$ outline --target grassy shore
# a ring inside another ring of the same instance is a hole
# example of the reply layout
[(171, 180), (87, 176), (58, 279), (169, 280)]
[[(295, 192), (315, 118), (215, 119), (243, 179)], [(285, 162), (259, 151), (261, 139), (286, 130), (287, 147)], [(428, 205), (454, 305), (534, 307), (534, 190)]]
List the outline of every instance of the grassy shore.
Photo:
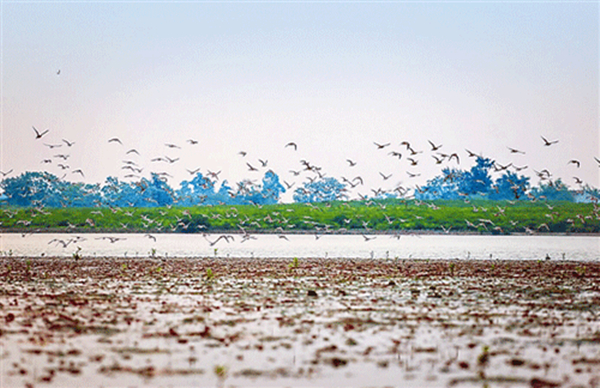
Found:
[(141, 232), (147, 233), (172, 232), (191, 233), (214, 232), (280, 233), (371, 233), (407, 231), (497, 234), (526, 233), (600, 233), (600, 218), (598, 205), (566, 202), (492, 201), (442, 201), (426, 202), (411, 200), (385, 200), (381, 201), (361, 201), (308, 204), (283, 204), (264, 206), (236, 206), (149, 208), (68, 208), (46, 209), (24, 208), (3, 208), (0, 212), (0, 232), (106, 232), (110, 233)]
[(361, 387), (406, 386), (411, 387), (498, 386), (558, 387), (595, 386), (600, 382), (600, 262), (536, 261), (377, 260), (319, 259), (136, 259), (114, 258), (88, 259), (24, 259), (0, 259), (0, 311), (3, 321), (0, 338), (3, 348), (1, 386), (220, 386)]

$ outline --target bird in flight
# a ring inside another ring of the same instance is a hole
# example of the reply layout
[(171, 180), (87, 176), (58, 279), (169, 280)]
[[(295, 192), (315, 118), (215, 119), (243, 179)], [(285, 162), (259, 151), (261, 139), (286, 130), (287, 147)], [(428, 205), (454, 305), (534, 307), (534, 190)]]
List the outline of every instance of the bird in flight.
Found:
[(350, 167), (352, 167), (356, 165), (356, 162), (355, 162), (350, 159), (345, 160), (349, 163)]
[(198, 144), (198, 141), (193, 139), (189, 139), (186, 141), (192, 145), (194, 145)]
[(382, 176), (383, 180), (388, 180), (392, 175), (393, 174), (386, 175), (381, 172), (378, 173)]
[(36, 139), (40, 139), (40, 138), (49, 132), (49, 129), (47, 129), (40, 133), (33, 125), (32, 127), (36, 134)]
[(436, 145), (432, 142), (429, 139), (428, 141), (432, 148), (431, 151), (436, 151), (443, 146), (440, 144), (441, 145)]
[(285, 147), (289, 147), (288, 146), (295, 148), (293, 149), (297, 151), (297, 144), (293, 142), (289, 142)]
[(58, 148), (62, 146), (62, 144), (56, 144), (58, 145), (53, 144), (49, 144), (45, 143), (43, 144), (51, 149), (56, 148)]
[(61, 71), (59, 68), (56, 74), (57, 74), (58, 77), (60, 75)]
[(68, 140), (62, 139), (63, 142), (69, 147), (73, 146), (76, 143), (74, 142), (69, 142)]
[(381, 149), (385, 148), (385, 147), (390, 145), (390, 143), (382, 144), (380, 144), (376, 142), (373, 143), (378, 147), (376, 148)]
[(12, 169), (7, 172), (0, 171), (0, 174), (4, 177), (10, 174), (10, 173), (14, 170)]
[(578, 160), (572, 159), (574, 160), (570, 160), (567, 164), (574, 164), (578, 167), (576, 168), (580, 168), (580, 162)]
[(116, 142), (122, 145), (122, 143), (120, 139), (115, 137), (116, 138), (112, 138), (108, 140), (109, 144), (111, 142)]
[(520, 150), (509, 147), (506, 147), (511, 151), (509, 152), (514, 153), (525, 154), (525, 152), (521, 151)]
[(558, 140), (550, 141), (549, 141), (545, 138), (542, 136), (541, 137), (544, 142), (544, 146), (550, 146), (554, 144), (558, 143)]

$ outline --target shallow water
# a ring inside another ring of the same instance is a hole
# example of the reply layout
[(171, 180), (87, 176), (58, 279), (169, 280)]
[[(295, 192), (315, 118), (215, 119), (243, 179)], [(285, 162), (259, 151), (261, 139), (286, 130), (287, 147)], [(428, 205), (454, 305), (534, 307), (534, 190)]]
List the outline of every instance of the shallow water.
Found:
[[(432, 262), (412, 260), (300, 260), (297, 268), (288, 269), (289, 260), (206, 259), (140, 260), (106, 259), (76, 261), (59, 259), (0, 259), (0, 272), (8, 279), (0, 298), (5, 323), (0, 338), (0, 386), (179, 387), (213, 386), (220, 387), (327, 387), (334, 386), (361, 387), (596, 387), (600, 381), (600, 341), (598, 263), (507, 261)], [(218, 276), (210, 280), (203, 275), (208, 264)], [(216, 372), (218, 367), (225, 371), (220, 379)]]
[[(155, 234), (156, 241), (143, 234), (0, 234), (0, 256), (28, 256), (33, 257), (46, 256), (71, 257), (78, 249), (81, 256), (88, 257), (118, 256), (123, 257), (143, 257), (151, 255), (173, 257), (236, 257), (251, 258), (255, 257), (270, 258), (276, 257), (289, 258), (322, 258), (327, 257), (350, 258), (412, 258), (435, 259), (443, 258), (476, 259), (537, 260), (545, 258), (575, 260), (600, 260), (600, 236), (551, 236), (543, 235), (525, 236), (403, 235), (399, 238), (386, 235), (370, 235), (368, 242), (362, 235), (324, 235), (317, 238), (313, 235), (287, 235), (283, 238), (277, 235), (255, 235), (243, 242), (241, 235), (233, 235), (233, 241), (227, 242), (224, 238), (211, 245), (221, 235)], [(120, 239), (112, 243), (108, 237)], [(65, 248), (58, 240), (68, 243)]]

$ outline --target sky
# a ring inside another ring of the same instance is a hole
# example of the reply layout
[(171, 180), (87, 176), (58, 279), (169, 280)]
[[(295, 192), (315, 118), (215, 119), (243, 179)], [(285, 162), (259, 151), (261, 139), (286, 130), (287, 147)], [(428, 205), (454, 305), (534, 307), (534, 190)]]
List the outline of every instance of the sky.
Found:
[[(321, 168), (322, 174), (339, 179), (361, 176), (366, 184), (355, 189), (352, 194), (372, 195), (371, 189), (420, 186), (446, 166), (469, 170), (473, 163), (466, 150), (491, 158), (503, 165), (528, 166), (518, 173), (533, 177), (531, 183), (538, 184), (535, 171), (545, 170), (576, 189), (575, 176), (591, 186), (600, 187), (600, 160), (599, 97), (599, 4), (595, 2), (447, 2), (240, 2), (84, 2), (4, 1), (0, 1), (1, 63), (0, 171), (13, 178), (25, 171), (47, 171), (72, 182), (103, 183), (108, 175), (127, 180), (124, 160), (136, 162), (145, 178), (152, 172), (166, 172), (173, 187), (193, 177), (190, 171), (214, 172), (232, 185), (244, 179), (260, 180), (269, 168), (296, 189), (311, 173), (302, 171), (301, 159)], [(454, 160), (436, 164), (438, 152), (460, 155), (460, 165)], [(418, 165), (412, 166), (403, 140), (411, 143)], [(37, 140), (33, 128), (48, 132)], [(542, 137), (559, 142), (545, 147)], [(429, 142), (443, 146), (435, 152)], [(403, 154), (401, 159), (389, 154), (394, 151)], [(512, 154), (508, 147), (524, 152)], [(285, 144), (296, 142), (297, 150)], [(283, 199), (291, 200), (290, 190)]]

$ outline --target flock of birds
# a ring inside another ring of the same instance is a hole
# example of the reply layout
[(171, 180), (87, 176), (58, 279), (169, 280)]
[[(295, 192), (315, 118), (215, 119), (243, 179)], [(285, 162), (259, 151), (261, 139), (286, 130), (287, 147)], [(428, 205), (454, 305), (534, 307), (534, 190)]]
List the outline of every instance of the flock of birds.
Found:
[[(445, 167), (457, 167), (462, 161), (458, 152), (444, 152), (442, 144), (429, 140), (423, 150), (406, 140), (394, 145), (390, 142), (373, 142), (372, 147), (377, 152), (404, 163), (405, 178), (411, 180), (420, 176), (419, 167), (425, 162), (424, 155), (431, 163)], [(340, 178), (345, 187), (343, 193), (345, 198), (363, 200), (368, 207), (375, 202), (369, 199), (381, 198), (388, 194), (403, 198), (411, 198), (420, 188), (417, 184), (405, 185), (395, 172), (377, 171), (381, 186), (365, 189), (367, 178), (353, 173), (361, 163), (351, 157), (344, 160), (349, 175)], [(157, 155), (148, 159), (149, 165), (141, 162), (141, 152), (132, 147), (127, 147), (119, 137), (113, 137), (106, 140), (109, 144), (122, 148), (121, 178), (139, 184), (152, 173), (166, 182), (173, 177), (166, 166), (172, 167), (181, 162), (181, 156), (176, 154), (183, 147), (174, 143), (165, 143), (164, 147), (172, 154)], [(83, 180), (86, 176), (83, 169), (70, 164), (71, 151), (77, 142), (63, 138), (48, 142), (52, 131), (48, 128), (41, 130), (32, 125), (34, 142), (41, 142), (48, 152), (43, 154), (40, 164), (57, 173), (60, 180), (78, 177)], [(327, 173), (320, 166), (305, 159), (299, 159), (297, 167), (286, 171), (282, 182), (287, 190), (293, 190), (300, 194), (309, 194), (303, 183), (315, 182), (327, 177)], [(270, 170), (269, 160), (262, 158), (251, 160), (247, 151), (238, 151), (248, 173), (254, 174)], [(287, 239), (285, 232), (289, 227), (285, 215), (277, 213), (266, 216), (265, 221), (271, 225), (281, 239)], [(237, 224), (242, 236), (242, 242), (257, 238), (247, 231), (258, 225), (257, 220), (241, 219)], [(493, 161), (493, 170), (500, 173), (511, 170), (518, 173), (530, 167), (526, 165), (518, 165), (514, 163), (503, 164)], [(229, 192), (231, 196), (249, 191), (252, 186), (256, 186), (256, 180), (246, 179), (238, 183), (236, 189)], [(80, 236), (73, 236), (67, 240), (53, 239), (48, 243), (66, 248), (70, 245), (86, 239)], [(150, 229), (169, 231), (157, 220), (143, 215), (143, 225)], [(319, 224), (307, 218), (306, 222), (316, 229), (315, 238), (320, 238), (332, 226)], [(546, 169), (533, 172), (541, 182), (552, 184), (553, 174)], [(232, 235), (223, 235), (211, 240), (209, 235), (203, 234), (212, 247), (222, 241), (229, 243), (235, 239)], [(207, 170), (201, 174), (215, 185), (220, 179), (221, 171)], [(190, 215), (184, 209), (172, 228), (187, 228), (186, 217)], [(542, 147), (554, 147), (560, 140), (540, 136)], [(588, 162), (570, 158), (566, 163), (577, 169)], [(297, 142), (289, 142), (283, 147), (292, 152), (299, 152)], [(184, 168), (191, 178), (202, 172), (201, 168)], [(113, 244), (122, 241), (126, 237), (98, 237)], [(525, 151), (507, 146), (509, 155), (525, 155)], [(32, 217), (47, 211), (39, 204), (32, 209)], [(131, 210), (110, 207), (111, 211), (133, 216)], [(190, 138), (184, 141), (187, 147), (197, 146), (200, 141)], [(0, 179), (10, 177), (14, 170), (0, 171)], [(467, 158), (484, 157), (465, 148)], [(493, 222), (488, 223), (484, 220), (478, 225), (468, 225), (474, 227), (493, 227)], [(573, 176), (574, 183), (582, 188), (585, 182), (577, 176)], [(1, 211), (11, 216), (15, 210), (0, 207)], [(100, 208), (91, 213), (100, 217), (106, 209)], [(231, 210), (224, 217), (238, 218), (238, 214)], [(143, 236), (156, 242), (156, 236), (148, 233)], [(598, 217), (598, 207), (594, 205), (594, 214), (586, 217)], [(376, 237), (363, 234), (364, 241), (369, 241)], [(95, 225), (94, 219), (88, 218), (85, 222), (91, 226)], [(19, 220), (24, 227), (30, 224), (31, 220)], [(371, 227), (363, 221), (364, 231), (368, 233)], [(595, 164), (600, 168), (600, 159), (594, 156)], [(398, 183), (391, 185), (392, 177), (398, 179)], [(542, 230), (549, 227), (543, 224), (537, 229)], [(431, 207), (436, 207), (435, 203), (424, 203)], [(76, 229), (75, 225), (69, 224), (69, 229)], [(350, 198), (351, 193), (355, 193), (358, 197)], [(387, 222), (393, 221), (386, 215)], [(223, 217), (217, 213), (213, 217)], [(59, 68), (56, 75), (62, 74)], [(479, 211), (474, 205), (473, 211)], [(586, 222), (582, 214), (581, 221)], [(129, 225), (123, 224), (124, 230)], [(400, 238), (397, 234), (391, 237)], [(524, 230), (532, 233), (536, 231)], [(309, 203), (305, 206), (314, 206)]]
[[(456, 152), (444, 152), (442, 144), (428, 140), (428, 147), (422, 150), (407, 141), (402, 141), (396, 148), (390, 143), (373, 142), (373, 149), (397, 160), (406, 160), (407, 166), (406, 173), (409, 179), (421, 175), (415, 168), (427, 154), (438, 165), (457, 167), (461, 162), (461, 156)], [(84, 171), (80, 168), (72, 168), (68, 163), (71, 153), (59, 150), (68, 150), (75, 146), (76, 142), (63, 138), (59, 141), (51, 142), (45, 141), (51, 131), (47, 129), (41, 131), (32, 125), (35, 141), (41, 141), (53, 155), (43, 157), (41, 164), (54, 165), (64, 173), (60, 179), (67, 179), (67, 174), (85, 176)], [(107, 142), (123, 148), (122, 178), (140, 182), (147, 167), (135, 161), (141, 154), (136, 148), (126, 147), (119, 137), (111, 137)], [(372, 196), (361, 194), (358, 190), (365, 186), (365, 179), (359, 175), (350, 178), (342, 176), (341, 180), (346, 186), (346, 191), (357, 190), (358, 199), (366, 201), (391, 193), (403, 198), (411, 198), (410, 187), (399, 184), (390, 189), (371, 188)], [(322, 168), (304, 159), (300, 159), (298, 168), (289, 170), (289, 176), (293, 178), (298, 177), (308, 182), (314, 182), (327, 176)], [(266, 217), (268, 222), (281, 239), (288, 239), (286, 232), (288, 228), (285, 215), (277, 213)], [(269, 161), (265, 159), (248, 160), (248, 152), (239, 150), (238, 155), (242, 158), (249, 173), (269, 170)], [(242, 219), (237, 223), (242, 242), (257, 238), (247, 230), (252, 228), (256, 220)], [(181, 160), (177, 155), (159, 155), (149, 159), (152, 165), (173, 165)], [(85, 237), (73, 236), (67, 240), (53, 238), (47, 243), (66, 248), (72, 244), (84, 241)], [(511, 163), (503, 165), (494, 161), (493, 166), (494, 171), (501, 172), (511, 169), (517, 172), (527, 169), (526, 165), (521, 166)], [(233, 235), (224, 234), (212, 239), (210, 235), (203, 233), (211, 247), (222, 241), (228, 243), (235, 240)], [(169, 232), (158, 220), (142, 215), (146, 228)], [(330, 225), (319, 225), (315, 220), (304, 220), (314, 227), (316, 240), (329, 231)], [(186, 218), (189, 214), (184, 209), (172, 228), (187, 228)], [(540, 180), (552, 182), (552, 173), (546, 169), (534, 172)], [(152, 172), (165, 181), (174, 176), (158, 168), (152, 168)], [(215, 183), (219, 180), (221, 171), (207, 171), (205, 177)], [(363, 221), (364, 232), (362, 235), (366, 243), (376, 237), (369, 236), (370, 226)], [(97, 238), (113, 243), (124, 241), (125, 237), (102, 236)], [(254, 184), (252, 180), (246, 180), (238, 183), (237, 193), (248, 189), (248, 185)], [(542, 147), (553, 147), (559, 140), (549, 140), (541, 135)], [(164, 147), (174, 152), (183, 148), (179, 145), (165, 142)], [(289, 142), (283, 146), (293, 152), (298, 151), (298, 143)], [(379, 171), (381, 182), (389, 181), (393, 174)], [(350, 170), (356, 167), (359, 162), (349, 158), (345, 160)], [(580, 169), (582, 162), (577, 159), (571, 159), (566, 163)], [(284, 178), (283, 183), (288, 190), (292, 190), (298, 181), (289, 182)], [(526, 154), (523, 150), (507, 147), (509, 154)], [(121, 211), (132, 217), (133, 213), (125, 208), (111, 208), (113, 212)], [(185, 169), (193, 177), (200, 172), (201, 168)], [(468, 159), (483, 156), (466, 149)], [(190, 146), (196, 146), (200, 142), (190, 138), (184, 142)], [(3, 179), (9, 176), (14, 170), (0, 171)], [(224, 216), (234, 218), (239, 217), (233, 209)], [(148, 233), (143, 236), (152, 241), (156, 241), (156, 236)], [(100, 208), (92, 212), (102, 217), (104, 209)], [(91, 217), (85, 221), (91, 226), (95, 226), (95, 221)], [(583, 185), (584, 181), (574, 176), (576, 184)], [(46, 211), (41, 206), (34, 208), (40, 214)], [(548, 225), (542, 224), (538, 230), (548, 229)], [(594, 157), (595, 162), (600, 168), (600, 158)], [(594, 206), (595, 217), (598, 218), (598, 208)], [(298, 186), (297, 191), (302, 192), (305, 188)], [(0, 208), (5, 213), (13, 210)], [(76, 229), (75, 225), (69, 224), (69, 228)], [(128, 224), (122, 224), (123, 229), (127, 229)], [(474, 228), (480, 227), (467, 221)], [(487, 228), (485, 220), (480, 224)], [(399, 239), (399, 233), (391, 236)], [(437, 206), (432, 203), (425, 203), (429, 206)], [(29, 221), (21, 220), (24, 226)], [(530, 229), (525, 231), (529, 233), (536, 232)], [(216, 213), (213, 217), (224, 217)], [(367, 207), (374, 202), (366, 202)], [(443, 229), (447, 234), (450, 229)], [(420, 190), (417, 184), (415, 190)], [(479, 210), (474, 206), (474, 212)], [(305, 206), (314, 206), (309, 203)]]

